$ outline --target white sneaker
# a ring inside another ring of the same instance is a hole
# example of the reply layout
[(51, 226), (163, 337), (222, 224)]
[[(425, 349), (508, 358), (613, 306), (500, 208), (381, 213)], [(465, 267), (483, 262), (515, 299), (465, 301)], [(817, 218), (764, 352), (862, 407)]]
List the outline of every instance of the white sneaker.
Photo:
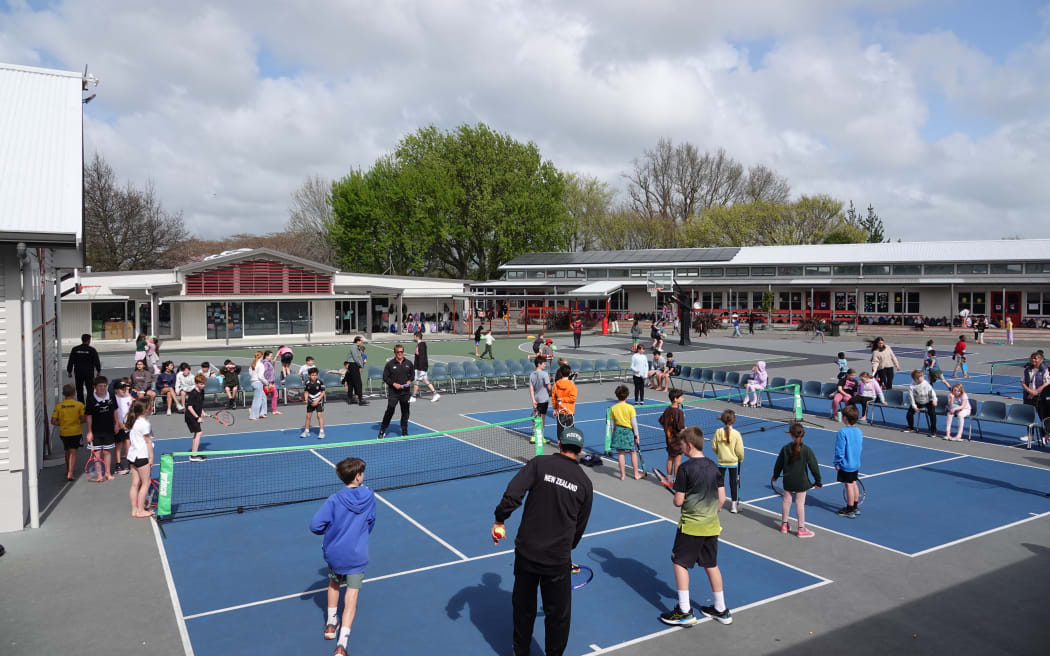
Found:
[(730, 512), (735, 514), (738, 513), (738, 502), (736, 501), (732, 501), (731, 504)]
[(409, 400), (409, 404), (414, 403), (417, 401), (417, 397), (415, 396), (411, 396)]
[(305, 430), (304, 429), (300, 435), (300, 438), (307, 438), (309, 435), (309, 431)]
[(166, 415), (169, 416), (171, 415), (171, 409), (169, 406), (166, 411)]
[(180, 403), (181, 404), (177, 404), (177, 410), (180, 412), (184, 412), (184, 405)]
[(440, 393), (435, 392), (431, 399), (431, 402), (437, 402), (441, 397)]
[(325, 432), (322, 430), (318, 432), (317, 438), (320, 439), (324, 439), (325, 437)]

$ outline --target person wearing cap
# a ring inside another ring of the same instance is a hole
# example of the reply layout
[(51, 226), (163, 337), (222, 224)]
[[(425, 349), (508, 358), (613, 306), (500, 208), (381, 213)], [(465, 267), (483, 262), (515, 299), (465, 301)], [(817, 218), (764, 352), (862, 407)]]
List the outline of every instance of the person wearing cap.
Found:
[(537, 609), (537, 588), (539, 588), (545, 615), (545, 653), (549, 656), (561, 656), (566, 649), (571, 623), (571, 552), (578, 544), (586, 529), (592, 507), (593, 485), (577, 462), (584, 443), (583, 434), (577, 427), (568, 427), (561, 435), (558, 454), (537, 456), (530, 460), (511, 480), (494, 512), (495, 519), (491, 532), (495, 545), (505, 534), (504, 523), (524, 500), (523, 517), (515, 539), (514, 584), (512, 595), (513, 621), (513, 654), (529, 655)]
[(544, 342), (540, 349), (539, 354), (544, 356), (548, 362), (553, 361), (555, 348), (552, 339), (546, 338)]

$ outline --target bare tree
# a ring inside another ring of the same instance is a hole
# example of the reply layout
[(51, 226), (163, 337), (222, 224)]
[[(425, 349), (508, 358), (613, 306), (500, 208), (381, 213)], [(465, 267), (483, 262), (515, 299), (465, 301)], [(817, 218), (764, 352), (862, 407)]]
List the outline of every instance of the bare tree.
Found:
[(321, 263), (334, 266), (336, 257), (330, 236), (334, 222), (331, 203), (331, 180), (312, 174), (293, 192), (286, 231), (297, 236), (296, 254)]
[(121, 189), (112, 168), (97, 152), (84, 172), (84, 203), (87, 261), (96, 271), (120, 271), (170, 267), (177, 258), (177, 248), (189, 238), (181, 212), (173, 213), (166, 211), (157, 196), (152, 182), (147, 182), (143, 189), (137, 189), (129, 183)]
[(748, 173), (741, 192), (740, 202), (758, 202), (782, 204), (788, 203), (790, 199), (790, 185), (785, 177), (781, 176), (771, 169), (763, 165), (756, 165), (749, 168)]

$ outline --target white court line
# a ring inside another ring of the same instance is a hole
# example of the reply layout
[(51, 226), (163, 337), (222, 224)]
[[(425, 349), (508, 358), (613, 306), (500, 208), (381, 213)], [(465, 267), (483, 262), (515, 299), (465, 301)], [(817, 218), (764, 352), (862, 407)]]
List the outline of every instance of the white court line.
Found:
[[(690, 627), (672, 627), (669, 628), (603, 648), (596, 651), (588, 652), (584, 656), (607, 653), (644, 642), (685, 629)], [(833, 583), (830, 579), (823, 579), (822, 581), (748, 604), (732, 609), (732, 612), (736, 613), (757, 607)], [(710, 618), (702, 616), (698, 624), (711, 621)], [(590, 645), (593, 649), (596, 645)]]
[(933, 552), (980, 537), (997, 532), (1044, 517), (1050, 516), (1050, 511), (1039, 514), (1004, 525), (981, 532), (943, 544), (910, 554), (910, 557), (916, 557)]
[(156, 520), (152, 518), (151, 523), (161, 562), (164, 575), (172, 605), (185, 656), (195, 656), (185, 622), (187, 618), (183, 615), (180, 601), (174, 583), (166, 553)]
[[(514, 553), (514, 548), (453, 561), (449, 561), (432, 565), (392, 573), (364, 579), (363, 583), (368, 583), (407, 575), (474, 561), (482, 560)], [(189, 615), (184, 618), (188, 620), (222, 613), (291, 599), (307, 597), (327, 590), (327, 587), (299, 592), (209, 611)], [(585, 534), (581, 539), (590, 538), (596, 536), (640, 527), (660, 522), (662, 520), (657, 519)]]
[(870, 474), (859, 474), (860, 478), (866, 479), (904, 471), (942, 463), (972, 457), (964, 454), (948, 458), (899, 468)]
[[(400, 515), (410, 523), (443, 546), (452, 552), (462, 560), (466, 560), (468, 557), (460, 551), (421, 524), (399, 508), (375, 492), (374, 496)], [(311, 448), (310, 452), (328, 464), (334, 469), (336, 465)]]
[[(905, 552), (861, 538), (828, 528), (823, 525), (814, 523), (807, 517), (806, 526), (813, 526), (819, 528), (824, 531), (873, 546), (900, 555), (912, 558), (912, 554)], [(755, 509), (777, 517), (781, 515), (780, 511), (771, 510), (745, 502), (745, 504), (750, 506)]]
[[(230, 433), (209, 433), (205, 437), (221, 438), (249, 436), (254, 437), (263, 432), (279, 432), (277, 433), (291, 432), (298, 433), (301, 429), (292, 427), (293, 428), (278, 428), (262, 429), (255, 431), (250, 431)], [(327, 424), (328, 427), (332, 428), (344, 426), (373, 425), (377, 422), (371, 421), (337, 424)], [(193, 439), (190, 435), (180, 437), (158, 438), (152, 438), (154, 442), (180, 439), (187, 440)]]

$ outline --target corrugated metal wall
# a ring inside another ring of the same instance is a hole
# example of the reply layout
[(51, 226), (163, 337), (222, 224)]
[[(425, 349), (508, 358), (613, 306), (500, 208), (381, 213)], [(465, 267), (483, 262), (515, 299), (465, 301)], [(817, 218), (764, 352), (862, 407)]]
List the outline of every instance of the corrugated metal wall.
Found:
[(11, 419), (12, 411), (11, 405), (12, 401), (11, 388), (17, 381), (12, 379), (18, 377), (20, 370), (17, 365), (19, 361), (17, 350), (20, 344), (17, 313), (9, 311), (10, 302), (7, 301), (7, 273), (8, 265), (0, 265), (0, 471), (6, 471), (11, 468), (10, 457), (11, 457), (10, 442), (12, 435)]

